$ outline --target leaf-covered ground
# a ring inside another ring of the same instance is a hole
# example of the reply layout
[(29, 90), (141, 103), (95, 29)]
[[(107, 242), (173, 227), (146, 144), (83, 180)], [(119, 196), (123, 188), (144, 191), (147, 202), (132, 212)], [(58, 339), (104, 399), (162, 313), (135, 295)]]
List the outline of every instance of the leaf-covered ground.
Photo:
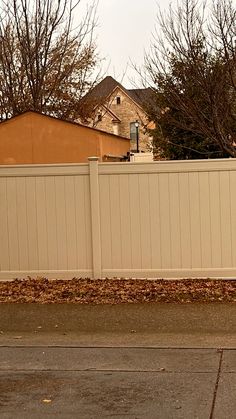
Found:
[(58, 280), (49, 280), (45, 278), (27, 279), (17, 279), (11, 282), (0, 282), (0, 302), (33, 303), (56, 303), (99, 304), (140, 303), (157, 302), (188, 303), (201, 302), (236, 302), (236, 280), (202, 280), (198, 279), (172, 280), (109, 279), (99, 280), (86, 279)]

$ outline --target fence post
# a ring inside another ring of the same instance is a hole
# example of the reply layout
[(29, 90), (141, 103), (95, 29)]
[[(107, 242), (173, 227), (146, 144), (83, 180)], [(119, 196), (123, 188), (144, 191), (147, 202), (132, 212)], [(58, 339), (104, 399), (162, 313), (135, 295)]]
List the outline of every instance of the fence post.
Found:
[(89, 165), (90, 187), (91, 214), (92, 238), (92, 247), (93, 269), (93, 278), (101, 278), (101, 240), (100, 217), (100, 212), (99, 193), (98, 170), (98, 157), (88, 157)]

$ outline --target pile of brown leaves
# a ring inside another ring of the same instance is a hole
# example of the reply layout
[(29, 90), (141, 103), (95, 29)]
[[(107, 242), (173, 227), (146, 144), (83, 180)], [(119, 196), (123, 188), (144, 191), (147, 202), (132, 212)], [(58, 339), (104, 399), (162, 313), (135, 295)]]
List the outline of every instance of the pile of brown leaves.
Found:
[(102, 280), (82, 279), (75, 278), (71, 280), (49, 280), (45, 278), (28, 279), (17, 279), (11, 282), (0, 282), (0, 302), (35, 303), (59, 303), (98, 304), (140, 303), (149, 302), (182, 303), (207, 302), (236, 302), (236, 280), (210, 280), (196, 279), (174, 280), (117, 279), (106, 279)]

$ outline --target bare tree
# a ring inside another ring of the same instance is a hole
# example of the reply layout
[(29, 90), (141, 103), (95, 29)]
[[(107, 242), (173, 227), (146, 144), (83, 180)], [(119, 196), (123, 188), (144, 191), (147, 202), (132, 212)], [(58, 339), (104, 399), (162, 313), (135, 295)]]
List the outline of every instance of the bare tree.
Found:
[[(168, 13), (163, 13), (159, 9), (158, 18), (158, 26), (150, 56), (146, 54), (145, 65), (150, 82), (156, 92), (156, 109), (152, 108), (149, 112), (152, 118), (156, 118), (156, 123), (165, 126), (165, 138), (161, 140), (172, 142), (171, 132), (179, 135), (188, 133), (192, 140), (194, 135), (197, 141), (203, 143), (203, 149), (197, 151), (200, 158), (204, 153), (208, 157), (216, 153), (236, 157), (236, 124), (235, 101), (236, 90), (235, 77), (236, 59), (235, 48), (236, 30), (235, 21), (236, 11), (231, 0), (218, 0), (211, 3), (211, 10), (207, 9), (208, 3), (195, 0), (183, 0), (182, 5), (175, 8), (170, 7)], [(157, 136), (157, 142), (158, 136), (163, 135), (163, 130), (159, 130)], [(181, 139), (179, 139), (177, 146), (181, 146)], [(213, 145), (214, 151), (210, 151)]]
[(85, 110), (81, 108), (80, 99), (94, 84), (97, 80), (98, 73), (94, 74), (98, 60), (94, 38), (94, 30), (96, 23), (96, 5), (93, 1), (92, 6), (88, 7), (85, 15), (80, 16), (80, 0), (7, 0), (1, 2), (0, 25), (0, 118), (3, 120), (27, 110), (34, 110), (66, 119), (77, 119)]
[(211, 34), (213, 39), (215, 40), (215, 44), (220, 51), (221, 49), (225, 61), (230, 78), (233, 89), (236, 90), (235, 66), (236, 60), (236, 9), (233, 4), (232, 0), (219, 0), (212, 5), (212, 22), (209, 28)]

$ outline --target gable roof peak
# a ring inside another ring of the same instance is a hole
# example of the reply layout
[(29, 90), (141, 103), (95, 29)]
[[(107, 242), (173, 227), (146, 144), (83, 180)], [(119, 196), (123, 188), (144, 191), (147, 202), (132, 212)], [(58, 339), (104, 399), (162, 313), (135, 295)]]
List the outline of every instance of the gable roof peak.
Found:
[(102, 80), (86, 95), (85, 95), (84, 99), (88, 99), (89, 101), (93, 101), (97, 104), (100, 103), (100, 104), (104, 103), (109, 96), (114, 92), (116, 88), (120, 88), (128, 97), (142, 108), (145, 102), (149, 101), (153, 93), (151, 88), (135, 89), (127, 89), (120, 83), (111, 76), (108, 75)]
[(111, 94), (114, 89), (118, 86), (123, 89), (125, 88), (117, 81), (112, 77), (111, 76), (107, 76), (102, 80), (89, 92), (87, 96), (90, 98), (105, 98)]
[(115, 80), (111, 75), (110, 77), (109, 75), (105, 77), (102, 81), (102, 82), (106, 81), (107, 82), (114, 82), (118, 84), (120, 83), (116, 81), (118, 80)]

